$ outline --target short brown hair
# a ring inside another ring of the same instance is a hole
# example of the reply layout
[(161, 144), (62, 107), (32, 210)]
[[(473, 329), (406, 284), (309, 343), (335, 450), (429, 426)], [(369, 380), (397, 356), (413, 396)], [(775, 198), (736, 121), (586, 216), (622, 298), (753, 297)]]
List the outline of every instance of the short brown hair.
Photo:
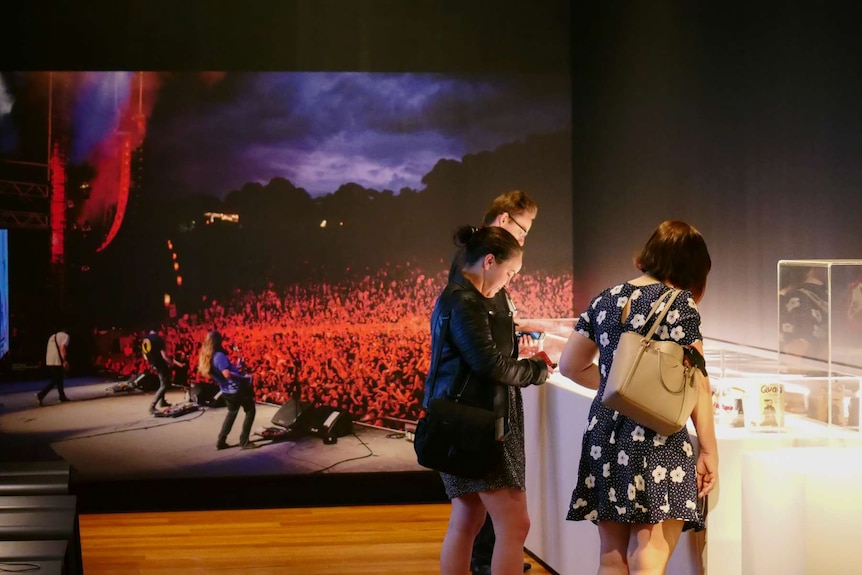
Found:
[(483, 226), (490, 226), (499, 215), (503, 213), (507, 213), (511, 215), (519, 215), (525, 213), (537, 214), (538, 209), (537, 204), (525, 193), (519, 190), (514, 190), (501, 194), (494, 199), (486, 212), (483, 222)]
[(701, 298), (705, 290), (707, 276), (711, 268), (711, 259), (704, 239), (696, 227), (681, 221), (669, 220), (662, 223), (657, 227), (639, 255), (635, 258), (635, 265), (642, 271), (663, 282), (667, 282), (678, 288), (690, 291), (697, 301)]

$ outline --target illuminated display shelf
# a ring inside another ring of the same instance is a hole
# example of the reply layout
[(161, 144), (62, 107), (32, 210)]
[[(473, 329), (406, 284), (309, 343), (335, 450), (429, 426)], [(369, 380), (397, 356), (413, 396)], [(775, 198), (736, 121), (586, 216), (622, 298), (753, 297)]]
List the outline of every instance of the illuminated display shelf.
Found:
[[(832, 433), (824, 432), (823, 428), (859, 433), (860, 409), (859, 393), (862, 370), (849, 366), (829, 366), (806, 361), (809, 368), (804, 371), (790, 370), (782, 366), (780, 354), (774, 351), (756, 349), (724, 342), (704, 340), (704, 350), (716, 407), (716, 424), (720, 427), (743, 427), (757, 431), (832, 436)], [(775, 412), (764, 413), (764, 407), (767, 403)]]

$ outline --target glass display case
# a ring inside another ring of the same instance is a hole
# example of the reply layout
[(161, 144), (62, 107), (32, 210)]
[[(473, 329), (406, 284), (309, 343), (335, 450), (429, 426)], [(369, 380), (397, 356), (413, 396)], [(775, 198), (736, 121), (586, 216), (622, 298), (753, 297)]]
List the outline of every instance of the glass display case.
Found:
[(777, 321), (778, 342), (777, 367), (782, 380), (789, 382), (797, 397), (789, 396), (787, 409), (828, 425), (859, 430), (859, 382), (862, 375), (862, 260), (780, 260), (777, 265), (778, 308)]
[(777, 265), (777, 327), (776, 350), (763, 350), (717, 341), (705, 341), (705, 353), (710, 372), (716, 421), (719, 425), (761, 432), (796, 432), (812, 435), (845, 431), (860, 432), (860, 382), (862, 378), (862, 260), (780, 260)]

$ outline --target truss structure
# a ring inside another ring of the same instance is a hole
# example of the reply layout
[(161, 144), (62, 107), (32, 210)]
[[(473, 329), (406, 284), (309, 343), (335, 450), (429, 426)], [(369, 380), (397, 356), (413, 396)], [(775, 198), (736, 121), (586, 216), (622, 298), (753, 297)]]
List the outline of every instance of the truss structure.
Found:
[[(9, 180), (0, 180), (0, 196), (11, 197), (16, 197), (23, 201), (17, 203), (19, 207), (23, 207), (27, 204), (50, 199), (50, 186), (46, 183), (38, 183)], [(49, 216), (47, 208), (38, 211), (23, 209), (0, 209), (0, 228), (49, 229)]]

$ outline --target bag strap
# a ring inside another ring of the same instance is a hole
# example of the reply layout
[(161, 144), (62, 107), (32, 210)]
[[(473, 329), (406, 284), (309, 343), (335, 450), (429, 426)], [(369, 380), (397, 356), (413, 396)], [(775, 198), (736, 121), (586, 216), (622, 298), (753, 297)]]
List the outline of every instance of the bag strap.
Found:
[(430, 397), (434, 397), (433, 393), (437, 380), (437, 376), (440, 364), (440, 357), (442, 354), (443, 343), (448, 331), (450, 316), (450, 311), (441, 316), (441, 323), (440, 336), (437, 344), (432, 352), (432, 362), (434, 365), (434, 370), (431, 382)]
[(59, 360), (60, 358), (61, 365), (63, 364), (64, 360), (63, 355), (60, 349), (57, 339), (57, 333), (55, 333), (53, 337), (56, 349), (57, 349)]
[(813, 304), (819, 308), (823, 312), (828, 312), (828, 306), (826, 302), (811, 290), (803, 287), (798, 290), (809, 298)]
[(653, 303), (652, 308), (646, 319), (647, 322), (653, 316), (660, 305), (670, 296), (661, 312), (654, 319), (648, 331), (643, 337), (648, 340), (652, 338), (658, 327), (666, 315), (674, 301), (681, 291), (672, 288), (666, 292), (657, 300)]

